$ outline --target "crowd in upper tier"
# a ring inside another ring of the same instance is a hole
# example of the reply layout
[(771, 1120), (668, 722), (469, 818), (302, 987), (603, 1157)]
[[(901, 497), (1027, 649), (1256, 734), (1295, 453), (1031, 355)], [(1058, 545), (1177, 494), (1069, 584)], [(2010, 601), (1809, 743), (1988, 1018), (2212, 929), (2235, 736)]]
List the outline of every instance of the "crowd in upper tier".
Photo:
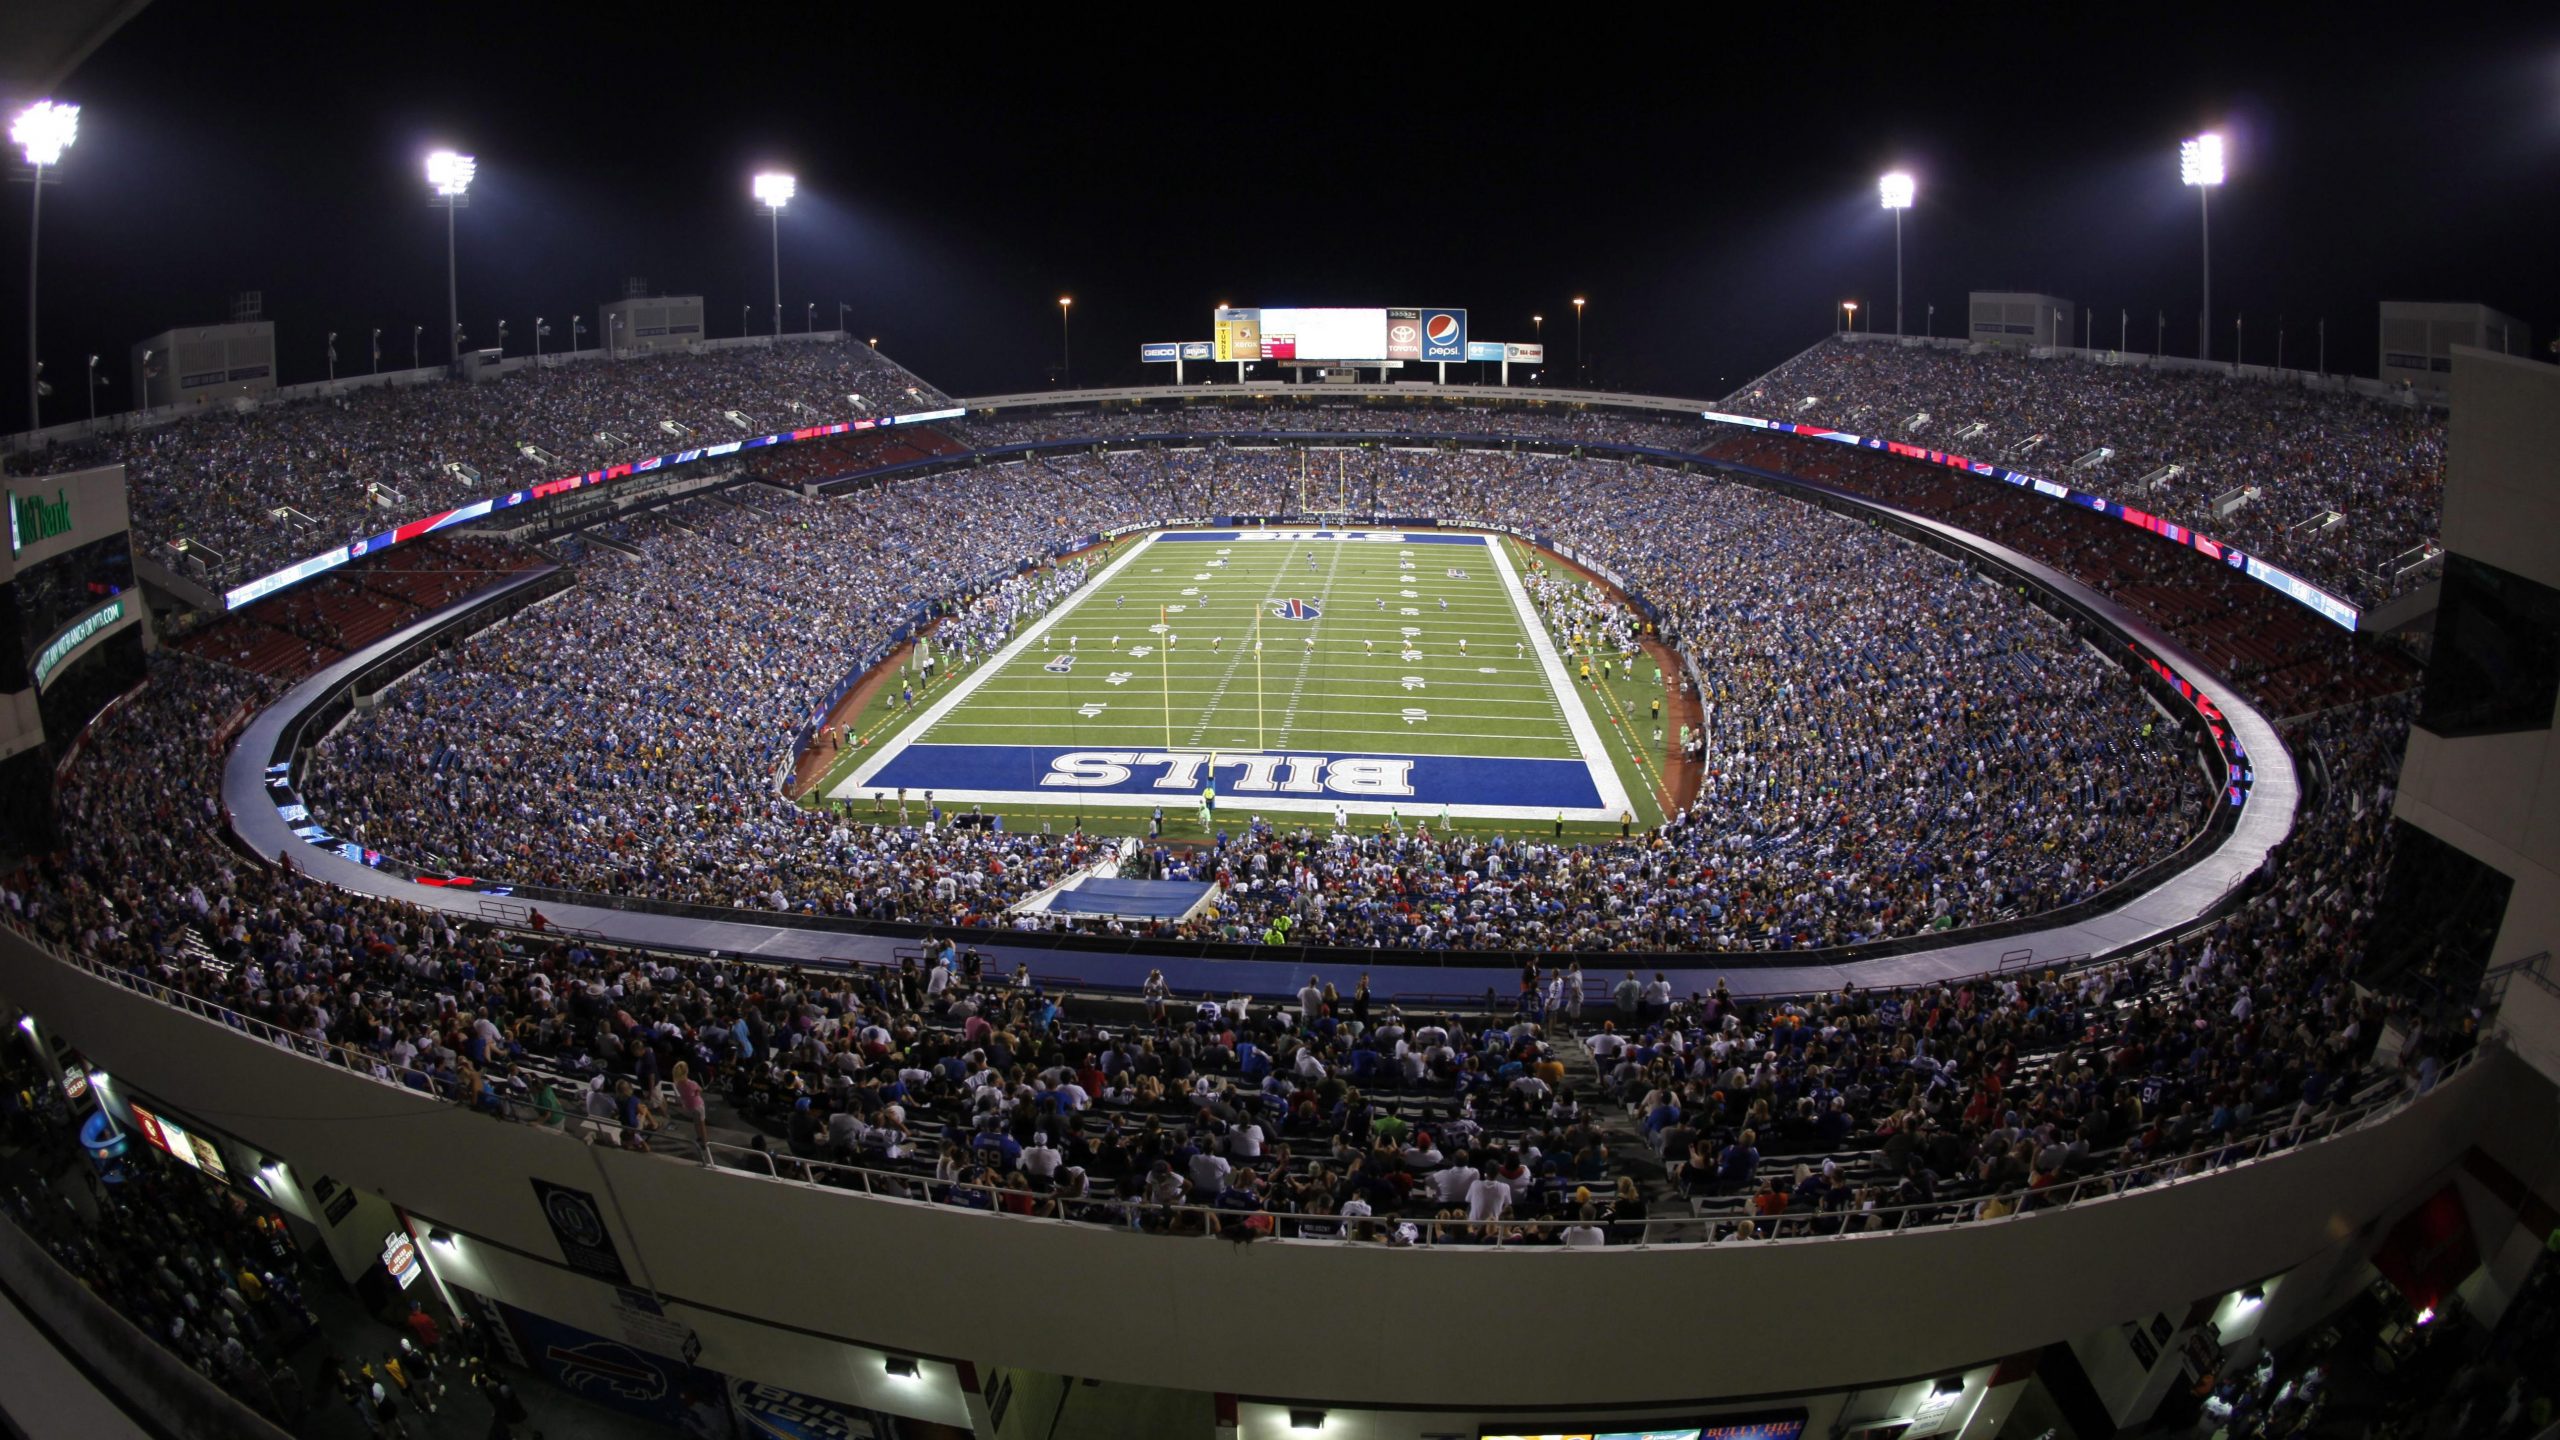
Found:
[(824, 1159), (899, 1173), (889, 1184), (936, 1203), (1160, 1229), (1429, 1243), (1607, 1245), (1637, 1238), (1739, 1240), (2010, 1215), (2085, 1194), (2082, 1179), (2145, 1184), (2243, 1156), (2263, 1137), (2299, 1138), (2354, 1100), (2430, 1083), (2472, 1037), (2416, 1024), (2389, 1070), (2373, 1068), (2384, 1003), (2355, 987), (2385, 852), (2406, 703), (2382, 701), (2299, 730), (2295, 747), (2321, 756), (2298, 833), (2230, 919), (2173, 947), (2098, 968), (1757, 1001), (1602, 968), (1527, 969), (1517, 996), (1473, 1015), (1404, 1008), (1348, 975), (1309, 978), (1292, 1003), (1172, 995), (1159, 981), (1115, 1014), (938, 942), (897, 970), (812, 972), (636, 955), (349, 895), (233, 852), (218, 840), (219, 731), (261, 685), (205, 663), (163, 654), (144, 693), (100, 724), (64, 782), (64, 848), (8, 876), (0, 902), (17, 921), (88, 957), (369, 1057), (382, 1075), (450, 1099), (639, 1148), (701, 1156), (704, 1140), (747, 1141), (720, 1162), (825, 1179)]
[[(2441, 412), (2352, 393), (2210, 373), (2070, 358), (2032, 359), (2016, 352), (1833, 341), (1802, 354), (1733, 395), (1727, 407), (1752, 415), (1874, 435), (1998, 463), (2118, 500), (2258, 554), (2364, 607), (2426, 578), (2416, 565), (2436, 539), (2441, 517), (2446, 424)], [(2217, 501), (2236, 493), (2237, 507), (2217, 514)]]
[(37, 458), (46, 470), (123, 462), (137, 549), (209, 581), (239, 582), (444, 508), (601, 466), (818, 423), (943, 407), (947, 399), (863, 344), (806, 343), (547, 365), (511, 372), (490, 381), (359, 388), (317, 399), (267, 403), (242, 413), (224, 407), (166, 425), (114, 433)]
[[(1657, 606), (1655, 631), (1593, 587), (1541, 582), (1540, 603), (1556, 636), (1631, 659), (1647, 637), (1694, 653), (1714, 723), (1701, 791), (1653, 835), (1605, 845), (1503, 844), (1459, 836), (1240, 829), (1191, 866), (1228, 884), (1218, 911), (1187, 923), (1190, 934), (1416, 948), (1795, 948), (1861, 941), (2056, 909), (2088, 898), (2177, 848), (2202, 822), (2210, 798), (2132, 682), (2039, 608), (1877, 530), (1706, 475), (1502, 452), (1364, 454), (1350, 483), (1435, 514), (1459, 510), (1546, 532), (1617, 568)], [(750, 485), (628, 522), (606, 534), (640, 556), (594, 548), (573, 593), (469, 639), (325, 741), (304, 791), (315, 813), (374, 848), (439, 868), (561, 888), (940, 925), (1002, 925), (1006, 907), (1094, 857), (1085, 838), (924, 828), (799, 807), (775, 792), (792, 732), (902, 625), (940, 608), (932, 649), (966, 668), (1080, 583), (1083, 562), (1013, 567), (1132, 516), (1291, 504), (1300, 479), (1284, 454), (1207, 452), (1056, 457), (880, 486), (821, 503)]]

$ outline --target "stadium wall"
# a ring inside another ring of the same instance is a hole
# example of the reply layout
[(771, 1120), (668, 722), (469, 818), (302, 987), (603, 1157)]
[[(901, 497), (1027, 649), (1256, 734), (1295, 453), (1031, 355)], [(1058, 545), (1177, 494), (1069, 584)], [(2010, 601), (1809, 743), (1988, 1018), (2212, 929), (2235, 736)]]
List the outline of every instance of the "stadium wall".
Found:
[[(14, 931), (0, 931), (0, 984), (114, 1078), (301, 1170), (376, 1192), (456, 1241), (422, 1247), (446, 1283), (475, 1281), (555, 1310), (589, 1305), (539, 1202), (536, 1179), (592, 1194), (631, 1281), (704, 1337), (704, 1365), (759, 1377), (760, 1354), (800, 1354), (801, 1341), (1177, 1388), (1366, 1405), (1483, 1406), (1616, 1405), (1829, 1391), (1966, 1369), (2308, 1267), (2353, 1269), (2385, 1218), (2481, 1145), (2545, 1153), (2560, 1110), (2514, 1057), (2497, 1048), (2391, 1117), (2212, 1175), (2010, 1219), (1870, 1236), (1591, 1251), (1382, 1247), (1320, 1242), (1221, 1243), (881, 1199), (605, 1147), (469, 1112), (252, 1039), (55, 960)], [(1272, 1345), (1271, 1318), (1394, 1312), (1423, 1294), (1442, 1315), (1509, 1313), (1534, 1294), (1541, 1332), (1574, 1339), (1571, 1365), (1487, 1366), (1482, 1331), (1469, 1325), (1397, 1325), (1391, 1344), (1371, 1325), (1306, 1325)], [(1047, 1304), (981, 1304), (949, 1300), (964, 1277), (1035, 1286)], [(774, 1383), (816, 1382), (807, 1367), (840, 1363), (778, 1360)], [(1769, 1304), (1784, 1304), (1788, 1324), (1768, 1324)]]

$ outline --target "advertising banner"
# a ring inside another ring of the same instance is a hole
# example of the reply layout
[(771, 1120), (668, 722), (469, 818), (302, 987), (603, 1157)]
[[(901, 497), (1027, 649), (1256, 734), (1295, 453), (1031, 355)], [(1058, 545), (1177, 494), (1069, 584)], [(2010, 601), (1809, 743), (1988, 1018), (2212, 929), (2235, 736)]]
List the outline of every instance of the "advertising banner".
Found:
[(1503, 353), (1498, 357), (1513, 363), (1543, 363), (1545, 359), (1543, 343), (1506, 343), (1498, 347)]
[(1482, 342), (1468, 341), (1465, 347), (1468, 362), (1499, 362), (1505, 359), (1506, 345), (1496, 342)]
[(582, 1399), (649, 1422), (665, 1425), (692, 1440), (728, 1440), (735, 1435), (724, 1376), (528, 1312), (502, 1301), (491, 1302), (525, 1364), (551, 1383)]
[(569, 1267), (626, 1286), (630, 1279), (592, 1193), (532, 1178), (540, 1206)]
[(1423, 359), (1423, 316), (1418, 309), (1391, 309), (1386, 312), (1386, 339), (1385, 358), (1406, 361), (1419, 361)]
[(871, 1440), (890, 1431), (877, 1423), (873, 1413), (763, 1383), (732, 1376), (728, 1393), (741, 1440)]
[(1140, 346), (1140, 359), (1142, 363), (1171, 363), (1181, 358), (1181, 342), (1146, 342)]
[(1421, 359), (1425, 361), (1462, 361), (1466, 358), (1467, 312), (1462, 309), (1425, 309), (1421, 313), (1423, 331)]

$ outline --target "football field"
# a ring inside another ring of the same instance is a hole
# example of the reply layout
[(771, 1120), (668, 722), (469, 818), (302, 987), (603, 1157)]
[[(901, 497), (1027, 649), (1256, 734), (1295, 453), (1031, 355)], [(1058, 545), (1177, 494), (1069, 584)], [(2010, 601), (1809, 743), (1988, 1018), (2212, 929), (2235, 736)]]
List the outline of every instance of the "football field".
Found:
[(1213, 788), (1221, 825), (1264, 812), (1481, 821), (1615, 823), (1634, 808), (1612, 749), (1627, 750), (1623, 737), (1606, 738), (1533, 610), (1508, 545), (1478, 534), (1295, 528), (1167, 531), (1133, 540), (1080, 589), (967, 674), (936, 686), (821, 782), (830, 800), (935, 796), (942, 805), (1143, 816), (1157, 807), (1189, 821)]

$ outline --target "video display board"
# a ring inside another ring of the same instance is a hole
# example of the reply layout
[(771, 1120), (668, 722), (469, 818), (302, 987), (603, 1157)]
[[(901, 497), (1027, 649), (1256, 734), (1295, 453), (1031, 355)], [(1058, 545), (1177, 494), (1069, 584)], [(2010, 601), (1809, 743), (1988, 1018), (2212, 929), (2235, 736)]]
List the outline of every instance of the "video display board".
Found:
[(1464, 309), (1420, 307), (1353, 308), (1231, 307), (1214, 312), (1212, 355), (1219, 362), (1254, 361), (1361, 364), (1463, 362), (1468, 359), (1467, 313)]
[(230, 1177), (216, 1145), (209, 1137), (194, 1134), (138, 1103), (129, 1103), (127, 1108), (136, 1128), (148, 1143), (178, 1161), (226, 1183)]
[(1630, 1427), (1622, 1421), (1609, 1426), (1521, 1432), (1508, 1430), (1480, 1432), (1479, 1440), (1802, 1440), (1808, 1420), (1807, 1412), (1800, 1410), (1708, 1419), (1704, 1422)]

